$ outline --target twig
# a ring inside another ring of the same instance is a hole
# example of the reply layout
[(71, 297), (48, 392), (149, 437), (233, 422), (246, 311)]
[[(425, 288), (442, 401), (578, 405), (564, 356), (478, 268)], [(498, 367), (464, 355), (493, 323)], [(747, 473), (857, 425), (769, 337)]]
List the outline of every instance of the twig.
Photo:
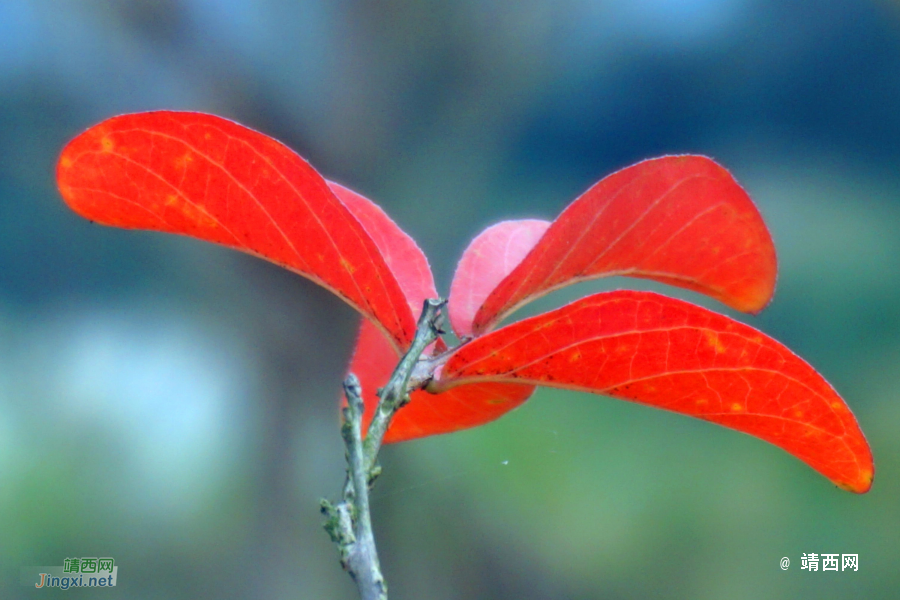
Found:
[(409, 381), (413, 371), (426, 347), (435, 341), (442, 332), (439, 325), (440, 311), (447, 301), (429, 299), (424, 302), (423, 309), (418, 321), (416, 334), (409, 350), (401, 359), (388, 382), (379, 392), (380, 401), (370, 424), (364, 444), (364, 450), (368, 468), (370, 473), (374, 467), (383, 439), (395, 412), (409, 400)]
[(379, 402), (364, 441), (360, 432), (364, 408), (360, 383), (355, 375), (349, 374), (344, 383), (347, 405), (343, 410), (342, 436), (344, 440), (348, 466), (342, 501), (335, 505), (323, 499), (320, 508), (327, 518), (324, 527), (339, 548), (342, 566), (348, 571), (356, 583), (362, 600), (387, 600), (387, 587), (381, 572), (371, 522), (368, 491), (381, 469), (377, 465), (377, 457), (385, 434), (396, 411), (409, 401), (409, 392), (428, 383), (431, 373), (417, 370), (415, 378), (411, 378), (416, 367), (422, 365), (420, 358), (425, 349), (442, 333), (439, 324), (444, 300), (426, 300), (417, 325), (416, 334), (409, 349), (399, 362), (387, 384), (379, 393)]

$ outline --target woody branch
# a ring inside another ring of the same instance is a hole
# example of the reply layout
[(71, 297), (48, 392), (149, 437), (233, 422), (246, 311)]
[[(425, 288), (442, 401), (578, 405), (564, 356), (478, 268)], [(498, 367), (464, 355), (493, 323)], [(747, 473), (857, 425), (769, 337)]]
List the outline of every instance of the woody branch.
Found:
[(342, 501), (336, 505), (322, 499), (321, 508), (327, 519), (324, 527), (338, 547), (342, 565), (356, 583), (362, 600), (387, 600), (387, 585), (381, 572), (372, 528), (369, 504), (369, 490), (380, 471), (377, 458), (385, 434), (396, 411), (409, 401), (409, 393), (428, 382), (419, 375), (411, 381), (413, 373), (425, 349), (443, 333), (440, 328), (441, 310), (446, 301), (429, 299), (425, 301), (413, 341), (409, 349), (399, 362), (387, 384), (379, 392), (379, 402), (363, 442), (361, 431), (364, 406), (360, 382), (354, 374), (348, 375), (344, 382), (344, 391), (348, 404), (343, 410), (342, 435), (346, 450), (347, 474)]

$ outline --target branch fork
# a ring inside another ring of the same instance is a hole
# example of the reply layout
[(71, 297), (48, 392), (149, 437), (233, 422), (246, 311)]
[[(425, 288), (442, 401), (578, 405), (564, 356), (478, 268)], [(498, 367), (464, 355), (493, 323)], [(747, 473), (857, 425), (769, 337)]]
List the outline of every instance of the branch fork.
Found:
[(347, 474), (342, 501), (335, 505), (323, 498), (320, 509), (327, 518), (324, 527), (339, 549), (342, 565), (356, 583), (362, 600), (387, 600), (387, 585), (381, 572), (372, 528), (369, 503), (369, 490), (380, 472), (377, 459), (385, 434), (396, 411), (408, 402), (410, 392), (426, 385), (434, 368), (423, 370), (420, 358), (427, 347), (443, 333), (440, 326), (442, 310), (447, 301), (430, 299), (425, 301), (413, 341), (409, 349), (399, 362), (387, 384), (379, 392), (379, 402), (364, 441), (362, 437), (362, 420), (364, 409), (360, 382), (354, 374), (349, 374), (343, 384), (347, 405), (343, 410), (343, 422), (341, 430), (346, 450)]

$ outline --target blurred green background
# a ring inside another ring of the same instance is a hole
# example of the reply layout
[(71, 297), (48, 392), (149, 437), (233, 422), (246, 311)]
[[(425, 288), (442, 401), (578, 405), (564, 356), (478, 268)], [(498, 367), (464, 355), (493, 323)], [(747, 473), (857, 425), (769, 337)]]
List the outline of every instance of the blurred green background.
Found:
[[(353, 599), (356, 593), (321, 525), (317, 499), (338, 495), (344, 474), (335, 402), (358, 319), (344, 304), (305, 280), (255, 259), (188, 239), (94, 226), (66, 210), (54, 187), (54, 161), (66, 141), (95, 122), (119, 113), (161, 108), (201, 110), (227, 116), (283, 140), (324, 173), (378, 201), (416, 239), (431, 259), (440, 291), (446, 294), (457, 256), (482, 227), (505, 218), (552, 217), (595, 180), (639, 159), (670, 153), (704, 153), (728, 167), (756, 199), (779, 249), (780, 275), (776, 299), (760, 317), (736, 316), (782, 341), (818, 368), (847, 399), (873, 446), (878, 471), (872, 491), (863, 497), (840, 491), (796, 459), (756, 439), (677, 415), (586, 394), (541, 391), (525, 406), (484, 428), (387, 447), (373, 501), (376, 532), (392, 598), (464, 599), (721, 598), (896, 598), (900, 589), (900, 367), (900, 4), (893, 2), (734, 0), (317, 1), (259, 0), (2, 0), (0, 15), (0, 597)], [(121, 569), (115, 590), (31, 590), (19, 583), (19, 568), (81, 556), (113, 556)], [(801, 572), (800, 555), (808, 553), (859, 553), (859, 572)], [(601, 288), (652, 286), (617, 280), (583, 285), (542, 300), (531, 313)], [(728, 312), (686, 291), (670, 293)]]

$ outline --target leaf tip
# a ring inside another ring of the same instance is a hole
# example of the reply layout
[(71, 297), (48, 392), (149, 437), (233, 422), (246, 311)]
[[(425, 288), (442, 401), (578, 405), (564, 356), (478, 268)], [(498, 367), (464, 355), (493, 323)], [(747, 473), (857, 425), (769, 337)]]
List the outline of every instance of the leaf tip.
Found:
[(870, 490), (874, 479), (874, 469), (870, 468), (864, 468), (860, 470), (856, 479), (848, 481), (837, 481), (835, 482), (838, 487), (844, 490), (859, 494), (865, 494)]
[(64, 200), (70, 209), (83, 216), (88, 217), (82, 213), (81, 206), (83, 198), (78, 189), (78, 181), (85, 177), (84, 171), (91, 169), (78, 159), (90, 150), (104, 151), (104, 147), (102, 143), (95, 149), (91, 147), (91, 140), (95, 127), (80, 134), (68, 142), (62, 151), (56, 165), (56, 179), (57, 187)]
[(71, 184), (71, 177), (72, 171), (75, 161), (70, 154), (70, 145), (65, 148), (58, 161), (56, 171), (56, 177), (57, 187), (63, 199), (69, 207), (75, 210), (76, 196), (75, 190)]

